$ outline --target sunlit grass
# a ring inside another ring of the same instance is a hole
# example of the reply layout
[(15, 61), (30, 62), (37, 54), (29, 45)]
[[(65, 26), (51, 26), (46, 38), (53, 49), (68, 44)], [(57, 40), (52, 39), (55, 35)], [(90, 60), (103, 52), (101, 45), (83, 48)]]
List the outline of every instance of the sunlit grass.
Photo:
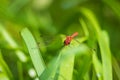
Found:
[(27, 47), (28, 47), (28, 50), (32, 60), (34, 66), (39, 77), (41, 75), (45, 68), (45, 64), (40, 53), (39, 48), (36, 47), (38, 46), (34, 38), (30, 32), (26, 27), (24, 30), (22, 30), (21, 34), (25, 42)]
[[(113, 0), (103, 0), (99, 1), (91, 0), (92, 1), (86, 0), (81, 1), (77, 0), (65, 0), (67, 1), (61, 0), (62, 1), (56, 0), (36, 0), (32, 1), (28, 0), (11, 0), (13, 1), (5, 0), (1, 0), (0, 3), (0, 80), (120, 80), (120, 71), (119, 62), (120, 54), (119, 45), (120, 40), (119, 36), (120, 32), (119, 30), (120, 10), (119, 6), (120, 2), (117, 0), (111, 1)], [(64, 41), (66, 38), (66, 36), (69, 36), (75, 32), (80, 33), (73, 39), (69, 45), (64, 45)], [(41, 35), (44, 36), (45, 37), (41, 37)], [(52, 39), (49, 38), (52, 37)]]

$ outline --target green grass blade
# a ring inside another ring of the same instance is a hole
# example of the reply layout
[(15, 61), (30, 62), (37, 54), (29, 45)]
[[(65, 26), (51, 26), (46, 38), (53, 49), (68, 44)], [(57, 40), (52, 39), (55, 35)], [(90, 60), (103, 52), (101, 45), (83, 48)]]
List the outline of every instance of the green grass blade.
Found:
[(75, 66), (77, 66), (78, 73), (77, 78), (77, 80), (79, 80), (85, 79), (86, 76), (89, 71), (91, 65), (92, 59), (92, 50), (87, 50), (82, 54), (84, 55), (80, 55), (76, 56), (76, 62), (79, 63)]
[(93, 60), (93, 65), (95, 69), (96, 74), (98, 78), (98, 80), (102, 80), (103, 76), (102, 69), (102, 65), (98, 59), (95, 51), (93, 51), (92, 60), (93, 58), (92, 62)]
[[(16, 49), (19, 47), (15, 41), (10, 35), (6, 29), (4, 28), (6, 27), (0, 24), (0, 33), (1, 33), (3, 37), (9, 45), (11, 48)], [(26, 62), (27, 61), (27, 57), (21, 50), (17, 50), (15, 51), (17, 56), (21, 62)]]
[[(92, 59), (93, 65), (95, 69), (97, 76), (99, 80), (102, 80), (103, 75), (102, 72), (102, 65), (98, 59), (96, 55), (96, 53), (93, 49), (92, 53), (93, 51)], [(82, 19), (80, 19), (80, 22), (86, 37), (87, 37), (88, 40), (89, 37), (91, 37), (89, 38), (94, 37), (92, 36), (94, 35), (90, 36), (92, 34), (90, 32), (90, 35), (89, 35), (90, 30), (88, 32), (87, 26), (84, 20)], [(95, 42), (94, 41), (94, 43), (95, 43)], [(90, 39), (90, 40), (91, 40), (91, 39)]]
[[(64, 52), (60, 52), (63, 54), (61, 55), (66, 55), (67, 58), (64, 60), (60, 66), (60, 70), (59, 74), (63, 76), (59, 76), (58, 80), (64, 80), (64, 79), (68, 80), (72, 80), (73, 69), (74, 63), (74, 59), (75, 55), (78, 56), (79, 59), (78, 60), (79, 63), (80, 59), (79, 61), (81, 55), (85, 56), (84, 57), (83, 61), (82, 59), (83, 65), (82, 63), (78, 70), (78, 79), (82, 78), (80, 79), (82, 79), (86, 73), (87, 72), (88, 72), (91, 62), (92, 59), (91, 54), (92, 54), (89, 48), (86, 46), (82, 44), (80, 44), (76, 41), (74, 40), (72, 41), (70, 46), (66, 46), (64, 49)], [(75, 51), (75, 52), (72, 51), (76, 50)], [(78, 55), (75, 54), (78, 53)], [(78, 48), (78, 52), (77, 50)]]
[(113, 67), (114, 71), (115, 69), (116, 75), (117, 75), (119, 80), (120, 80), (120, 69), (119, 64), (115, 58), (116, 57), (112, 57)]
[(14, 15), (18, 12), (20, 12), (18, 11), (22, 9), (20, 8), (23, 8), (27, 3), (28, 5), (29, 0), (15, 0), (15, 2), (14, 0), (10, 6), (9, 6), (8, 10), (14, 14)]
[(75, 55), (69, 55), (69, 57), (63, 61), (60, 65), (59, 69), (59, 73), (58, 76), (59, 74), (58, 80), (65, 80), (63, 79), (68, 80), (72, 80), (72, 77), (74, 65), (74, 61)]
[(89, 35), (89, 30), (88, 32), (87, 26), (84, 20), (82, 19), (78, 20), (80, 21), (82, 29), (83, 29), (84, 33), (86, 38), (88, 39)]
[(38, 48), (35, 48), (38, 46), (33, 36), (32, 37), (32, 33), (26, 28), (22, 30), (21, 33), (22, 36), (28, 49), (30, 56), (36, 71), (39, 77), (44, 70), (45, 68), (45, 65), (40, 52)]
[(94, 45), (96, 45), (96, 40), (95, 33), (90, 24), (88, 23), (90, 22), (85, 22), (85, 20), (84, 19), (80, 19), (80, 22), (81, 26), (83, 29), (85, 36), (85, 37), (87, 41), (88, 46), (92, 48), (94, 48)]
[(84, 80), (90, 80), (90, 77), (88, 72), (87, 72), (84, 77)]
[[(5, 73), (6, 75), (6, 79), (8, 75), (9, 79), (13, 79), (13, 77), (12, 73), (4, 60), (2, 56), (1, 51), (0, 52), (0, 74)], [(2, 77), (1, 75), (0, 79)]]
[[(101, 38), (100, 42), (101, 52), (103, 56), (102, 55), (103, 60), (102, 58), (103, 62), (103, 67), (104, 69), (102, 70), (107, 69), (106, 72), (105, 72), (102, 74), (107, 76), (103, 78), (105, 78), (105, 80), (107, 80), (109, 77), (110, 79), (110, 80), (114, 79), (112, 77), (112, 64), (111, 53), (109, 44), (109, 40), (108, 37), (109, 39), (107, 32), (103, 31), (105, 32), (102, 32)], [(106, 39), (107, 39), (107, 40), (106, 41)], [(106, 67), (106, 65), (107, 65), (107, 66)]]
[(58, 67), (60, 63), (60, 61), (61, 55), (60, 55), (56, 57), (52, 60), (44, 71), (39, 78), (41, 80), (54, 80), (55, 74), (57, 71)]
[[(74, 40), (73, 40), (69, 46), (64, 47), (64, 51), (62, 52), (61, 50), (61, 55), (66, 55), (66, 59), (60, 64), (59, 71), (60, 77), (59, 75), (58, 80), (62, 80), (66, 79), (67, 80), (72, 80), (73, 69), (74, 65), (74, 60), (76, 53), (78, 53), (79, 57), (80, 56), (84, 54), (85, 57), (83, 61), (83, 65), (82, 63), (81, 65), (78, 70), (79, 70), (78, 73), (79, 78), (78, 76), (79, 80), (81, 78), (82, 79), (87, 71), (88, 71), (89, 67), (90, 67), (89, 64), (91, 64), (91, 58), (92, 60), (91, 55), (88, 54), (91, 54), (91, 50), (90, 52), (89, 49), (84, 46), (82, 46), (82, 44), (79, 44), (78, 41)], [(73, 51), (72, 56), (70, 53), (75, 49), (76, 51), (78, 47), (79, 48), (78, 52), (74, 52)], [(79, 40), (82, 38), (78, 39), (76, 39), (80, 41), (80, 43), (82, 43), (82, 42), (86, 40), (81, 40), (83, 41)], [(83, 48), (85, 48), (82, 50), (86, 49), (84, 52), (80, 49)], [(70, 51), (68, 55), (67, 52), (67, 51)]]
[[(64, 59), (61, 63), (59, 67), (59, 71), (58, 72), (60, 72), (58, 73), (58, 80), (72, 80), (73, 68), (74, 68), (74, 58), (75, 58), (75, 54), (72, 54), (72, 55), (69, 54), (69, 55), (66, 55), (66, 52), (69, 51), (70, 49), (75, 48), (79, 44), (76, 44), (75, 41), (73, 43), (71, 43), (72, 45), (69, 46), (65, 46), (63, 49), (60, 53), (63, 57), (65, 55), (67, 56)], [(73, 44), (74, 44), (74, 45)], [(73, 46), (72, 46), (73, 45)], [(71, 50), (72, 51), (72, 50)], [(74, 53), (74, 52), (73, 53)]]
[[(50, 64), (44, 71), (42, 75), (40, 76), (40, 80), (47, 80), (51, 79), (60, 80), (65, 80), (63, 79), (67, 80), (70, 79), (68, 80), (72, 80), (73, 66), (74, 61), (74, 57), (77, 53), (79, 55), (83, 55), (83, 54), (87, 52), (85, 51), (89, 52), (90, 50), (87, 46), (83, 44), (79, 45), (78, 42), (77, 42), (73, 40), (71, 44), (71, 45), (65, 47), (60, 51), (59, 56), (54, 59)], [(70, 58), (72, 55), (72, 60), (70, 60)], [(56, 79), (56, 77), (55, 74), (58, 75)], [(69, 66), (68, 68), (66, 67)]]
[(111, 58), (111, 54), (109, 46), (106, 41), (105, 38), (105, 36), (103, 35), (99, 25), (96, 18), (93, 13), (89, 10), (85, 8), (81, 8), (81, 13), (86, 16), (86, 17), (90, 23), (91, 23), (94, 30), (96, 34), (96, 35), (100, 48), (102, 59), (103, 73), (103, 79), (106, 80), (112, 80), (113, 79), (112, 76), (112, 65)]
[(120, 7), (119, 9), (120, 5), (117, 0), (101, 0), (108, 5), (116, 14), (119, 19), (120, 19)]
[(90, 80), (98, 80), (96, 76), (96, 74), (93, 68), (92, 75), (92, 79)]
[(17, 63), (18, 72), (19, 76), (19, 80), (24, 80), (23, 77), (23, 69), (22, 64), (19, 60)]

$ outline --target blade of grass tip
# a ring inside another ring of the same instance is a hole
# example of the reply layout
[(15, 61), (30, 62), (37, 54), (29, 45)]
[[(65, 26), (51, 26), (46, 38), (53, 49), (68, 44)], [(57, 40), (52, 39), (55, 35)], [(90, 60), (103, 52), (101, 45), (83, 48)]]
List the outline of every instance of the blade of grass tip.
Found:
[[(95, 51), (93, 51), (92, 59), (94, 67), (96, 71), (97, 76), (99, 80), (102, 80), (102, 66), (96, 55)], [(83, 19), (80, 19), (80, 22), (86, 37), (88, 38), (89, 37), (89, 33), (87, 27), (87, 26)]]
[[(16, 42), (14, 40), (9, 34), (6, 30), (5, 28), (6, 27), (0, 24), (0, 32), (6, 41), (7, 41), (11, 48), (15, 49), (19, 47), (18, 46)], [(21, 62), (26, 62), (27, 60), (27, 55), (26, 57), (25, 53), (21, 52), (23, 51), (17, 50), (15, 52), (17, 56)]]
[[(93, 64), (96, 71), (97, 76), (99, 80), (102, 80), (102, 66), (96, 55), (95, 51), (94, 50), (92, 57)], [(80, 22), (86, 37), (88, 38), (89, 37), (89, 33), (87, 27), (87, 26), (83, 19), (80, 19)]]
[(82, 27), (86, 38), (88, 39), (89, 35), (89, 30), (88, 32), (87, 26), (84, 20), (83, 19), (79, 19), (80, 23), (81, 23), (81, 27)]
[(80, 9), (82, 14), (85, 15), (88, 20), (89, 21), (90, 21), (93, 26), (92, 26), (96, 34), (96, 35), (100, 48), (102, 60), (103, 70), (103, 79), (106, 80), (112, 80), (113, 79), (112, 74), (112, 67), (111, 56), (111, 52), (109, 46), (106, 41), (105, 38), (106, 36), (103, 35), (99, 25), (96, 18), (93, 13), (89, 10), (85, 8), (82, 8)]
[[(108, 54), (103, 56), (103, 58), (110, 61), (106, 61), (107, 63), (102, 66), (105, 66), (103, 68), (105, 67), (106, 69), (109, 69), (110, 71), (108, 71), (109, 72), (109, 77), (111, 73), (111, 80), (112, 80), (112, 59), (111, 58), (112, 58), (111, 51), (110, 51), (110, 42), (109, 41), (111, 41), (109, 39), (108, 33), (105, 31), (100, 32), (102, 33), (102, 38), (101, 39), (101, 47), (103, 48), (103, 53), (105, 54), (105, 53), (109, 53)], [(105, 45), (105, 47), (102, 47), (103, 46)], [(103, 42), (102, 41), (103, 41)], [(101, 49), (102, 50), (102, 49)], [(106, 56), (107, 56), (107, 57)], [(106, 58), (107, 58), (107, 59)], [(107, 64), (108, 64), (108, 65)], [(107, 66), (106, 66), (107, 65)]]
[(25, 28), (21, 31), (21, 35), (24, 40), (27, 47), (32, 61), (36, 71), (38, 75), (39, 76), (40, 76), (42, 72), (43, 72), (45, 68), (45, 64), (42, 57), (40, 52), (38, 48), (36, 48), (37, 46), (37, 44), (33, 36), (32, 37), (32, 33), (26, 28)]
[(89, 22), (85, 23), (85, 20), (81, 19), (80, 18), (81, 27), (83, 27), (83, 29), (87, 42), (88, 46), (92, 48), (94, 48), (94, 46), (96, 43), (96, 39), (94, 29), (93, 31), (92, 27), (89, 26), (92, 26), (88, 24), (91, 24)]
[[(119, 80), (120, 80), (120, 75), (119, 77), (120, 73), (120, 68), (118, 63), (114, 56), (112, 56), (112, 61), (113, 69), (115, 70), (116, 74), (117, 75)], [(102, 31), (102, 32), (105, 37), (107, 44), (110, 45), (109, 40), (109, 39), (108, 35), (106, 31)]]
[[(102, 78), (102, 77), (98, 75), (103, 75), (101, 74), (102, 70), (101, 72), (102, 68), (102, 66), (98, 59), (97, 58), (96, 53), (94, 51), (92, 56), (93, 58), (92, 57), (93, 61), (92, 59), (93, 63), (93, 64), (95, 68), (98, 79), (101, 80)], [(83, 19), (78, 20), (80, 21), (82, 27), (86, 37), (88, 38), (89, 37), (89, 33), (87, 27), (87, 26)]]
[(81, 43), (87, 40), (89, 36), (89, 33), (86, 25), (84, 21), (82, 20), (84, 19), (81, 19), (79, 20), (83, 29), (83, 31), (85, 35), (86, 36), (76, 39), (76, 40), (80, 42), (78, 43)]
[[(7, 77), (8, 75), (10, 79), (13, 79), (13, 77), (12, 73), (4, 60), (2, 56), (2, 54), (0, 50), (0, 63), (3, 67), (5, 71), (5, 72), (7, 75)], [(0, 70), (0, 72), (1, 72), (1, 71)]]

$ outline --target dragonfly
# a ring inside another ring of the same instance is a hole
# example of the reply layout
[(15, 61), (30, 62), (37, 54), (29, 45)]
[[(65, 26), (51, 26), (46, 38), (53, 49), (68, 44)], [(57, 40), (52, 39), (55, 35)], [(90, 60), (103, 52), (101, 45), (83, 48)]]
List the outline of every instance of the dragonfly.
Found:
[[(64, 45), (63, 45), (62, 48), (63, 46), (66, 46), (70, 44), (71, 42), (75, 37), (78, 36), (78, 32), (74, 32), (72, 35), (69, 36), (66, 36), (66, 39), (64, 40), (64, 43), (63, 43)], [(44, 41), (47, 41), (46, 43), (47, 45), (44, 45), (44, 48), (46, 46), (47, 48), (50, 45), (50, 41), (44, 40)], [(38, 46), (40, 46), (40, 42), (38, 43)], [(52, 41), (53, 39), (51, 40)], [(48, 45), (49, 42), (49, 45)], [(44, 38), (44, 37), (42, 36)], [(43, 46), (43, 45), (42, 46)]]
[(77, 36), (78, 34), (78, 32), (73, 33), (71, 36), (66, 36), (66, 39), (64, 41), (64, 45), (66, 46), (70, 44), (73, 38)]

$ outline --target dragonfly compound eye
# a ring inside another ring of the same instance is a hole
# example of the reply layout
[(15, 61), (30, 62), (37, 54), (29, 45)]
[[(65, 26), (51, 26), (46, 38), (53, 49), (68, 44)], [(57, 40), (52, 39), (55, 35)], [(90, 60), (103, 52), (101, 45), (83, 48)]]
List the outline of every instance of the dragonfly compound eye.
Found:
[(66, 38), (64, 42), (64, 45), (69, 45), (73, 38), (78, 35), (78, 32), (76, 32), (70, 36), (66, 36)]
[(70, 43), (70, 41), (69, 40), (65, 40), (64, 43), (64, 45), (69, 45)]

